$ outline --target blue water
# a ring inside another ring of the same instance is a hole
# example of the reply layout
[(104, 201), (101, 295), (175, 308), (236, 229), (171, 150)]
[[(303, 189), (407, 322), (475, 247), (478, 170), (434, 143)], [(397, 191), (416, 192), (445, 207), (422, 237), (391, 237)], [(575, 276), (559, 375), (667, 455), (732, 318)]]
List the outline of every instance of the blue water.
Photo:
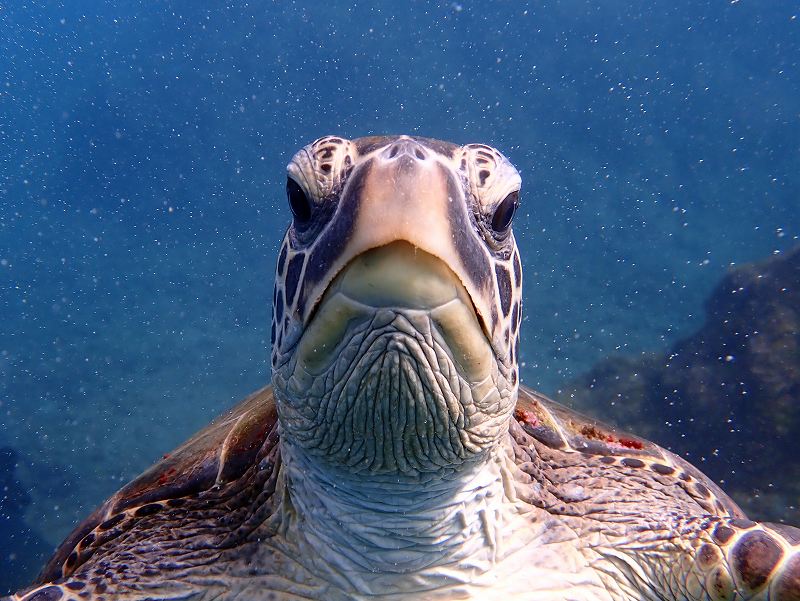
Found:
[(796, 245), (800, 229), (800, 7), (795, 1), (556, 2), (262, 2), (118, 2), (29, 2), (0, 3), (0, 417), (0, 592), (29, 582), (47, 554), (94, 505), (237, 399), (266, 381), (273, 261), (289, 214), (283, 194), (285, 164), (297, 148), (324, 134), (407, 133), (495, 145), (508, 155), (524, 175), (523, 208), (515, 224), (525, 264), (524, 382), (551, 393), (609, 353), (661, 350), (702, 323), (702, 301), (730, 265), (766, 257)]

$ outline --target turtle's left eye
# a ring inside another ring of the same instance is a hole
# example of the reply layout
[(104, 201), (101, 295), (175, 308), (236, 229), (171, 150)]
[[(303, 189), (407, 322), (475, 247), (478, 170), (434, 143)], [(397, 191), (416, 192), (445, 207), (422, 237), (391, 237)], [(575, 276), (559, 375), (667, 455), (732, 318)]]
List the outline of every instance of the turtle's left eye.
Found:
[(306, 194), (298, 183), (289, 176), (286, 185), (287, 198), (293, 215), (295, 220), (298, 224), (305, 224), (310, 220), (312, 212), (311, 204)]
[(509, 228), (512, 222), (514, 215), (519, 204), (519, 191), (514, 191), (506, 196), (502, 202), (498, 205), (492, 217), (491, 225), (493, 230), (497, 233), (505, 233)]

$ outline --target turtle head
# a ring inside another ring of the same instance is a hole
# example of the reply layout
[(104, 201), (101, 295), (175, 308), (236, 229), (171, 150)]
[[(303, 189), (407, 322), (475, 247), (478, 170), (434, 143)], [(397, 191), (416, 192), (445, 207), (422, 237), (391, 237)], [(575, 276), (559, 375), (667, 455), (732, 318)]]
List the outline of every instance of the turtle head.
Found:
[(518, 381), (517, 346), (521, 309), (521, 266), (510, 222), (519, 203), (520, 175), (503, 155), (489, 146), (474, 144), (459, 146), (429, 139), (389, 136), (348, 140), (338, 137), (323, 137), (299, 151), (288, 165), (287, 198), (294, 217), (280, 248), (273, 305), (272, 342), (273, 383), (284, 437), (314, 455), (357, 472), (426, 472), (447, 468), (485, 453), (505, 434), (515, 401)]

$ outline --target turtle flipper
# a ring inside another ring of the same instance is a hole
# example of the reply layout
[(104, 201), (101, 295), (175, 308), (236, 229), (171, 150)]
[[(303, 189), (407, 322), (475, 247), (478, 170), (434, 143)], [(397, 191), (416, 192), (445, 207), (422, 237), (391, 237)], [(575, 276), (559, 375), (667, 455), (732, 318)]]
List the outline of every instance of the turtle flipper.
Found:
[[(643, 528), (636, 539), (623, 546), (603, 545), (595, 550), (603, 560), (595, 565), (606, 575), (605, 584), (614, 599), (655, 599), (693, 601), (800, 601), (800, 529), (778, 524), (760, 523), (741, 518), (723, 518), (716, 516), (686, 517), (676, 522), (650, 525), (656, 533), (655, 538)], [(666, 538), (656, 534), (659, 530), (670, 533)]]
[(696, 548), (695, 557), (696, 570), (692, 575), (705, 587), (705, 595), (690, 598), (718, 600), (741, 599), (771, 601), (796, 601), (800, 599), (800, 529), (780, 524), (758, 523), (741, 519), (718, 520), (709, 528), (703, 542)]

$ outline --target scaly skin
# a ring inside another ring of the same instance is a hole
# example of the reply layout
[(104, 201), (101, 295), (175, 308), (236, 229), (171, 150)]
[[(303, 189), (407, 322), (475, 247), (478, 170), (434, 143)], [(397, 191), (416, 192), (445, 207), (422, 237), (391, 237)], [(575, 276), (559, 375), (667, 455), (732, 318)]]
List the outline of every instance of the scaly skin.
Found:
[(577, 414), (518, 384), (517, 345), (521, 315), (521, 267), (512, 231), (507, 226), (516, 203), (519, 175), (499, 152), (481, 145), (456, 146), (431, 140), (391, 137), (358, 139), (323, 138), (299, 152), (289, 166), (289, 198), (295, 216), (278, 258), (273, 325), (273, 385), (256, 393), (111, 498), (65, 540), (34, 587), (8, 598), (17, 601), (52, 601), (57, 599), (348, 600), (499, 599), (597, 601), (800, 600), (800, 531), (791, 527), (752, 523), (728, 497), (691, 465), (657, 446)]
[[(671, 466), (668, 454), (657, 460), (641, 454), (643, 466), (630, 469), (624, 465), (631, 457), (556, 451), (525, 430), (535, 431), (527, 421), (512, 421), (510, 431), (511, 448), (518, 471), (513, 484), (518, 498), (527, 508), (529, 520), (538, 521), (547, 540), (527, 541), (522, 557), (535, 585), (546, 585), (546, 589), (503, 592), (515, 599), (792, 599), (799, 549), (778, 531), (745, 520), (713, 515), (713, 491), (706, 498), (677, 461), (674, 474), (665, 474)], [(122, 513), (126, 517), (110, 528), (99, 526), (90, 533), (96, 538), (82, 564), (64, 582), (39, 588), (13, 599), (50, 599), (61, 593), (63, 599), (80, 599), (78, 592), (88, 593), (90, 599), (309, 599), (494, 598), (502, 593), (479, 585), (450, 587), (418, 594), (369, 595), (341, 588), (328, 581), (313, 580), (315, 551), (305, 544), (302, 556), (291, 559), (281, 552), (289, 547), (285, 525), (294, 518), (283, 511), (285, 477), (274, 430), (244, 475), (223, 487), (184, 497), (179, 507), (163, 501), (146, 516), (135, 517), (140, 505)], [(636, 504), (620, 499), (622, 489), (637, 495)], [(319, 495), (330, 495), (334, 490), (331, 482), (321, 483)], [(519, 403), (538, 412), (526, 395)], [(776, 553), (783, 553), (773, 569), (770, 558)], [(376, 576), (364, 569), (361, 576), (368, 581)], [(302, 586), (296, 583), (301, 575), (310, 582)], [(266, 392), (263, 403), (271, 403), (271, 393)], [(749, 597), (747, 587), (758, 591)]]

